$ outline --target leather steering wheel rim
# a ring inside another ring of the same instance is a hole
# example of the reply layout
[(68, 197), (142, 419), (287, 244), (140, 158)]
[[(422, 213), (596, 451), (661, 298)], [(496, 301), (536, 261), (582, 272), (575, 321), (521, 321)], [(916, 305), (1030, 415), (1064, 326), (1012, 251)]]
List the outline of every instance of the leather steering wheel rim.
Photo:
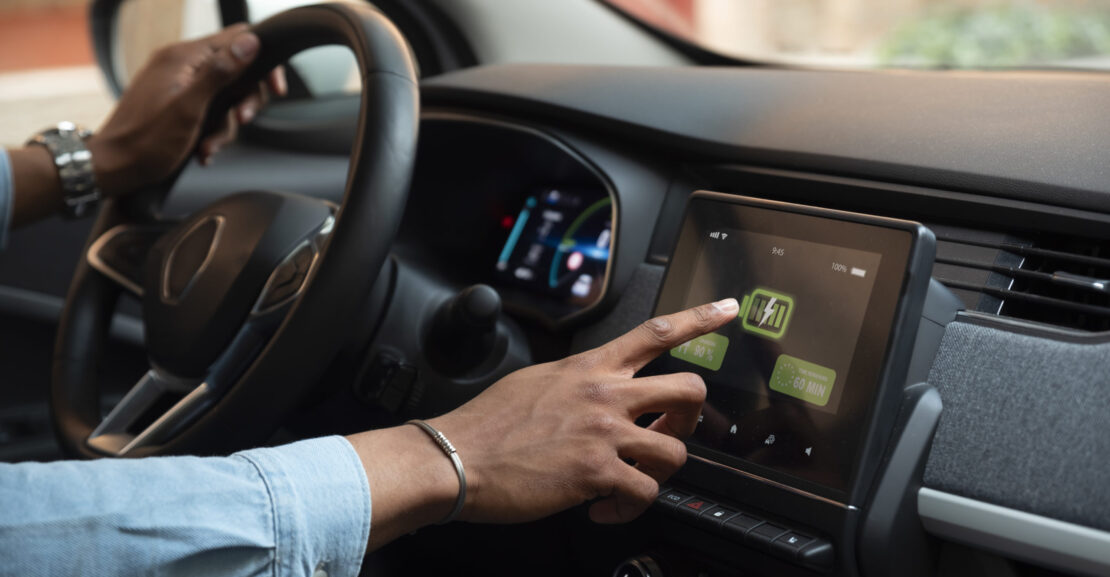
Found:
[[(262, 45), (257, 59), (242, 77), (242, 82), (254, 82), (298, 52), (321, 45), (343, 44), (354, 52), (362, 81), (361, 105), (345, 190), (331, 237), (301, 295), (261, 353), (221, 398), (200, 417), (163, 444), (136, 449), (127, 456), (194, 453), (217, 454), (254, 446), (264, 441), (302, 400), (343, 343), (351, 312), (362, 307), (388, 255), (405, 207), (415, 156), (419, 115), (418, 78), (412, 55), (402, 35), (382, 13), (366, 5), (339, 3), (300, 7), (277, 15), (253, 27)], [(90, 266), (87, 257), (79, 260), (62, 313), (53, 360), (50, 396), (51, 415), (59, 442), (67, 455), (88, 458), (105, 456), (85, 443), (100, 420), (97, 369), (121, 287)], [(95, 223), (83, 255), (100, 235), (128, 219), (119, 201), (106, 201)], [(219, 110), (228, 103), (217, 98), (210, 109)]]

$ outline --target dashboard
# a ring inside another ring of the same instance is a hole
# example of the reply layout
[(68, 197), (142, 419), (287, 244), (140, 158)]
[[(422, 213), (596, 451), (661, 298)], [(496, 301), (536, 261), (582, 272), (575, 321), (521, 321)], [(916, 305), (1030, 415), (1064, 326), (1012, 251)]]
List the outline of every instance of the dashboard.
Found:
[[(435, 527), (401, 539), (368, 564), (394, 565), (398, 574), (516, 574), (525, 566), (539, 574), (660, 575), (933, 575), (1004, 562), (1016, 574), (1110, 574), (1110, 496), (1105, 478), (1110, 442), (1104, 422), (1110, 399), (1110, 298), (1101, 279), (1110, 278), (1110, 187), (1105, 175), (1110, 91), (1102, 76), (1054, 73), (859, 73), (723, 68), (656, 69), (522, 65), (471, 69), (423, 81), (419, 152), (410, 199), (383, 285), (368, 297), (368, 310), (388, 302), (388, 310), (352, 320), (359, 330), (312, 405), (288, 429), (299, 438), (449, 411), (510, 370), (601, 345), (652, 315), (721, 296), (740, 297), (746, 313), (721, 334), (673, 351), (651, 370), (693, 370), (710, 384), (710, 407), (690, 447), (691, 458), (644, 517), (625, 527), (595, 527), (578, 511), (521, 527)], [(210, 203), (217, 192), (258, 187), (289, 190), (336, 200), (346, 175), (346, 156), (268, 149), (249, 131), (210, 170), (185, 172), (167, 207), (183, 214)], [(48, 223), (15, 232), (0, 264), (4, 310), (56, 316), (67, 278), (46, 265), (60, 259), (72, 264), (85, 237), (77, 227)], [(449, 371), (424, 354), (437, 310), (476, 283), (494, 288), (504, 310), (488, 343), (492, 362)], [(749, 212), (792, 204), (791, 215), (869, 225), (896, 235), (856, 239), (851, 231), (802, 219), (792, 225), (691, 207), (697, 191), (711, 191)], [(126, 302), (120, 306), (128, 340), (141, 343), (141, 326)], [(935, 237), (935, 257), (919, 257), (929, 235), (906, 223), (919, 223)], [(71, 248), (44, 254), (60, 238)], [(426, 555), (432, 538), (443, 555)]]
[[(937, 552), (959, 542), (1017, 561), (1022, 572), (1045, 566), (1075, 574), (1100, 574), (1109, 566), (1105, 489), (1095, 487), (1102, 467), (1080, 456), (1088, 450), (1064, 449), (1010, 434), (1016, 428), (1054, 430), (1061, 401), (1051, 387), (1084, 388), (1083, 399), (1104, 399), (1036, 350), (1068, 344), (1074, 364), (1101, 367), (1104, 295), (1040, 277), (1062, 272), (1096, 279), (1103, 265), (1096, 247), (1107, 239), (1106, 192), (1086, 160), (1089, 145), (1106, 137), (1082, 120), (1108, 103), (1103, 80), (1033, 82), (1019, 95), (997, 77), (935, 77), (893, 74), (867, 78), (872, 94), (860, 103), (857, 74), (769, 71), (599, 69), (555, 66), (507, 66), (448, 75), (427, 82), (420, 157), (413, 194), (398, 253), (401, 262), (436, 270), (456, 286), (479, 282), (495, 286), (529, 346), (531, 361), (550, 360), (606, 342), (649, 316), (720, 296), (746, 297), (745, 314), (730, 330), (671, 352), (651, 370), (690, 370), (703, 374), (710, 388), (710, 404), (690, 446), (690, 459), (650, 513), (627, 529), (604, 531), (572, 518), (558, 532), (581, 533), (559, 568), (588, 573), (730, 575), (742, 568), (755, 575), (926, 575), (946, 572)], [(852, 234), (803, 224), (776, 228), (759, 219), (727, 223), (726, 211), (692, 209), (697, 190), (802, 206), (802, 212), (848, 211), (870, 221), (922, 222), (924, 233), (901, 231), (909, 239), (935, 238), (935, 261), (907, 248), (930, 244), (894, 238), (855, 242)], [(580, 249), (608, 244), (602, 290), (579, 302), (573, 291), (554, 290), (573, 251), (583, 252), (581, 267), (603, 267)], [(1000, 150), (993, 122), (1010, 111), (1022, 119), (1003, 131), (1036, 133), (1049, 120), (1065, 127), (1031, 167), (1025, 141)], [(439, 245), (429, 231), (448, 229), (443, 214), (470, 223), (470, 236)], [(1032, 357), (987, 360), (979, 355), (1018, 339)], [(1087, 447), (1104, 446), (1093, 420), (1066, 426)], [(1031, 99), (1072, 103), (1036, 119), (1022, 115)], [(789, 254), (800, 268), (757, 274), (731, 263), (743, 260), (762, 270)], [(959, 134), (946, 148), (899, 136), (916, 132)], [(984, 116), (984, 100), (992, 102), (987, 127), (969, 134), (961, 119)], [(698, 243), (684, 245), (690, 214), (702, 213)], [(822, 314), (790, 316), (790, 305), (820, 303)], [(1085, 493), (1065, 488), (1059, 470), (1073, 471)], [(558, 224), (595, 220), (576, 237)], [(468, 190), (477, 202), (460, 202), (446, 191)], [(762, 251), (758, 257), (728, 248), (730, 241)], [(924, 98), (936, 104), (908, 114), (905, 107)], [(782, 94), (821, 93), (820, 99), (782, 99)], [(682, 100), (684, 113), (666, 114), (666, 103)], [(983, 387), (1001, 375), (1010, 376), (1011, 385)], [(574, 213), (565, 213), (564, 194), (574, 195)], [(1020, 389), (1021, 406), (1001, 395)], [(533, 219), (551, 206), (556, 208), (544, 222)], [(743, 95), (739, 110), (727, 95)]]

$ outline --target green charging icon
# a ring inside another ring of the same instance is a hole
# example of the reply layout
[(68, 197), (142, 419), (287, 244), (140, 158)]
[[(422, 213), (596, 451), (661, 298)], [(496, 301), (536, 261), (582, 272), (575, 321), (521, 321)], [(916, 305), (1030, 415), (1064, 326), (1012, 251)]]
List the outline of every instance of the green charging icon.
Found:
[(781, 339), (785, 334), (794, 310), (794, 302), (793, 297), (770, 289), (759, 287), (742, 299), (739, 315), (743, 328), (751, 333), (775, 340)]

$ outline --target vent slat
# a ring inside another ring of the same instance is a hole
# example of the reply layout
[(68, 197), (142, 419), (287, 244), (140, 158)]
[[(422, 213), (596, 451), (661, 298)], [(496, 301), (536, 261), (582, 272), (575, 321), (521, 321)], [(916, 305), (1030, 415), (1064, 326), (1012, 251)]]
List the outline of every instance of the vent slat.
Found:
[(1096, 315), (1102, 317), (1110, 318), (1110, 307), (1106, 307), (1054, 298), (1026, 292), (996, 288), (952, 279), (938, 278), (936, 279), (950, 288), (968, 290), (990, 295), (1006, 300), (1014, 300), (1086, 314)]
[(1110, 331), (1110, 291), (1104, 282), (1101, 286), (1097, 279), (1110, 279), (1110, 242), (1086, 238), (1030, 232), (1028, 236), (1020, 236), (1011, 231), (982, 230), (938, 224), (932, 227), (938, 241), (934, 277), (959, 294), (971, 309), (1002, 316), (1089, 331)]
[(947, 242), (995, 249), (1029, 257), (1036, 257), (1065, 262), (1078, 265), (1110, 269), (1110, 259), (1072, 253), (1007, 242), (997, 242), (997, 243), (958, 238), (950, 235), (937, 236), (937, 240)]

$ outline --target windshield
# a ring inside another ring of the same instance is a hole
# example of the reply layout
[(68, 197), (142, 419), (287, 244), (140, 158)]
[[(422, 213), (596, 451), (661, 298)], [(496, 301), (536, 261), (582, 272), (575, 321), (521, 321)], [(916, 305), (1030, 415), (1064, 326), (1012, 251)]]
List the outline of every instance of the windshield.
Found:
[(1110, 0), (645, 0), (609, 0), (612, 5), (664, 32), (716, 52), (743, 59), (809, 65), (861, 68), (889, 67), (906, 68), (1071, 68), (1110, 69)]

